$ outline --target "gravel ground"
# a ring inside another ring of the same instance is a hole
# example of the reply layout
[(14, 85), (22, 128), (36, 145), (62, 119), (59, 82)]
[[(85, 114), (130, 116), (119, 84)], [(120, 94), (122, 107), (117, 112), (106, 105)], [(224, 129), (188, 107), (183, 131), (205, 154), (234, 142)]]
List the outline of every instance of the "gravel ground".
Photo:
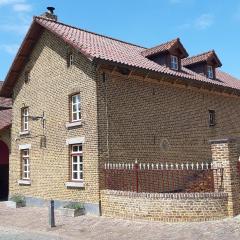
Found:
[(169, 223), (142, 221), (135, 221), (116, 219), (103, 217), (85, 216), (74, 218), (69, 217), (65, 218), (61, 217), (56, 211), (56, 223), (57, 227), (50, 229), (47, 224), (48, 222), (48, 212), (46, 208), (26, 208), (14, 209), (6, 208), (3, 202), (0, 205), (0, 239), (9, 240), (15, 239), (20, 240), (43, 240), (47, 239), (50, 240), (61, 239), (72, 240), (76, 239), (93, 240), (117, 240), (126, 239), (141, 240), (139, 239), (150, 240), (160, 239), (167, 240), (198, 240), (202, 239), (219, 240), (240, 240), (240, 216), (233, 219), (227, 219), (220, 221), (193, 223)]

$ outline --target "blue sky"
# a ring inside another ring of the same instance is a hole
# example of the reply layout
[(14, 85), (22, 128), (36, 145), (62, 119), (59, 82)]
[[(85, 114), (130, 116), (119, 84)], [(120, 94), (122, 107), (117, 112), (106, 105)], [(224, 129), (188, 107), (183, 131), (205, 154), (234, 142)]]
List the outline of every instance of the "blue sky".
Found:
[(239, 59), (240, 51), (240, 0), (128, 0), (93, 0), (89, 1), (75, 0), (0, 0), (0, 80), (4, 80), (10, 66), (32, 20), (32, 15), (39, 15), (44, 12), (47, 6), (54, 6), (60, 21), (69, 24), (134, 43), (143, 46), (152, 47), (166, 41), (179, 37), (190, 55), (194, 55), (204, 51), (215, 49), (223, 64), (222, 70), (226, 71), (240, 79), (240, 63)]

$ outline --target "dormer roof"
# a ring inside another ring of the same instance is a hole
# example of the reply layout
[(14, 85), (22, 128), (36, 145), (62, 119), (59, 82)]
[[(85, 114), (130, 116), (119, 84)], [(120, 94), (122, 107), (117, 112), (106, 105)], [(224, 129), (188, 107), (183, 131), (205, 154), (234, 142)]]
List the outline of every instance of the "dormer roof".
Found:
[(172, 40), (154, 47), (152, 48), (147, 49), (143, 51), (142, 50), (142, 55), (147, 58), (156, 55), (161, 54), (161, 53), (169, 51), (169, 53), (172, 49), (177, 48), (180, 50), (180, 56), (181, 58), (185, 58), (189, 56), (186, 50), (182, 44), (179, 38)]
[(214, 50), (212, 50), (207, 52), (206, 52), (190, 57), (182, 59), (182, 65), (184, 66), (188, 66), (204, 62), (210, 62), (214, 61), (216, 63), (215, 66), (216, 67), (221, 67), (222, 65), (222, 64)]

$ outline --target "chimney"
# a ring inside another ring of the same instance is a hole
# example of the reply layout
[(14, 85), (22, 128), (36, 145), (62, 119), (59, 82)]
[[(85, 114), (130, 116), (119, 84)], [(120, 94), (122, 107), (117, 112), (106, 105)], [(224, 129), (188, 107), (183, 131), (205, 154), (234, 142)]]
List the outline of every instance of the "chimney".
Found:
[(55, 8), (53, 7), (47, 7), (47, 10), (49, 10), (40, 16), (42, 17), (56, 21), (58, 20), (57, 15), (54, 14), (54, 12)]

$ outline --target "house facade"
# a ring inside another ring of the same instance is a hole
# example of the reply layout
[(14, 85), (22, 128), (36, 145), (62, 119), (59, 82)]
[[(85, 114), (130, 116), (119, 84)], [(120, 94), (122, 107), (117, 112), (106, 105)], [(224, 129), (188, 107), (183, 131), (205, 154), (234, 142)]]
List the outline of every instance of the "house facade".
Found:
[(20, 194), (25, 196), (29, 205), (44, 204), (52, 198), (60, 205), (67, 201), (84, 202), (87, 212), (99, 214), (101, 205), (102, 167), (106, 162), (129, 163), (137, 161), (145, 163), (171, 162), (175, 163), (202, 162), (211, 160), (212, 156), (209, 140), (240, 136), (240, 124), (238, 120), (240, 109), (240, 82), (233, 77), (219, 70), (221, 63), (214, 50), (191, 58), (179, 39), (148, 49), (118, 40), (83, 30), (58, 22), (55, 15), (49, 13), (43, 16), (35, 17), (1, 89), (1, 96), (13, 99), (12, 114), (11, 143), (6, 142), (11, 147), (10, 162), (9, 195)]

